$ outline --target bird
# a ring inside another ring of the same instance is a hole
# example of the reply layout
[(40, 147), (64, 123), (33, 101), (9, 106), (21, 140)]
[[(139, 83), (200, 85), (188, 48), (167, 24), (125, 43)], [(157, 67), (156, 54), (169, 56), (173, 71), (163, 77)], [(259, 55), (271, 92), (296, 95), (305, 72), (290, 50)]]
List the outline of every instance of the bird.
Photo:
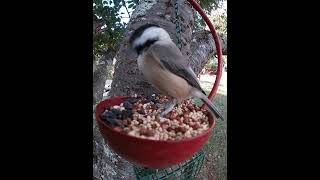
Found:
[(139, 70), (141, 71), (147, 81), (154, 87), (163, 94), (171, 97), (171, 101), (164, 105), (164, 109), (159, 116), (163, 117), (171, 111), (176, 105), (189, 98), (199, 98), (205, 103), (216, 118), (224, 119), (220, 111), (207, 97), (205, 92), (201, 87), (196, 75), (192, 69), (187, 63), (186, 59), (182, 54), (180, 50), (172, 40), (168, 32), (163, 28), (155, 24), (147, 23), (134, 30), (130, 36), (129, 41), (129, 47), (138, 54), (137, 62)]

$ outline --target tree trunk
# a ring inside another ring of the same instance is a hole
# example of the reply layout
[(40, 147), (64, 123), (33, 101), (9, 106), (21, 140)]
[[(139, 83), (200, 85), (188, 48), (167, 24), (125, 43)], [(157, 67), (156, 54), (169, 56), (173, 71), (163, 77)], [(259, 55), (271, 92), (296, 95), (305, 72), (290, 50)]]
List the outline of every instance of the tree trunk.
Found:
[(108, 51), (101, 59), (99, 62), (100, 63), (96, 66), (94, 66), (93, 81), (93, 104), (95, 104), (102, 99), (105, 85), (105, 83), (107, 79), (107, 68), (112, 65), (112, 61), (116, 53), (117, 52), (112, 51)]
[[(190, 60), (189, 58), (190, 65), (193, 69), (196, 74), (199, 74), (205, 65), (208, 61), (210, 59), (214, 56), (213, 55), (217, 54), (215, 44), (212, 35), (210, 31), (202, 30), (193, 33), (193, 36), (191, 44), (191, 50), (192, 54)], [(220, 41), (223, 55), (227, 55), (227, 37), (223, 35), (220, 35)]]
[[(133, 51), (129, 49), (128, 44), (129, 37), (133, 30), (147, 22), (157, 24), (167, 30), (174, 42), (177, 42), (175, 31), (175, 16), (174, 7), (170, 0), (147, 0), (141, 0), (132, 15), (128, 26), (128, 30), (124, 35), (124, 39), (117, 54), (117, 61), (114, 67), (115, 71), (110, 93), (111, 96), (125, 95), (135, 95), (133, 94), (143, 95), (156, 92), (144, 78), (137, 66), (137, 56)], [(195, 33), (193, 38), (192, 33), (194, 22), (193, 10), (190, 5), (184, 0), (178, 0), (181, 19), (182, 37), (182, 45), (181, 52), (189, 61), (190, 64), (198, 74), (208, 59), (209, 55), (215, 52), (212, 36), (205, 31)], [(106, 146), (100, 133), (94, 116), (93, 118), (93, 128), (94, 132), (93, 147), (94, 165), (93, 163), (94, 177), (97, 179), (130, 179), (134, 179), (134, 175), (132, 165), (115, 154)], [(97, 94), (95, 102), (99, 99), (100, 95)], [(211, 39), (207, 38), (211, 36)]]

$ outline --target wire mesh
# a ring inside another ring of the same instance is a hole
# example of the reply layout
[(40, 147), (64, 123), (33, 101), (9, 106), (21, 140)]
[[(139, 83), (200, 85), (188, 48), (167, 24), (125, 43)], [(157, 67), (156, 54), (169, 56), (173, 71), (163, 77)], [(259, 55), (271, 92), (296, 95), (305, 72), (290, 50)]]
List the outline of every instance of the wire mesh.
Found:
[(191, 180), (196, 178), (202, 166), (205, 154), (206, 153), (202, 149), (188, 160), (182, 163), (167, 168), (159, 169), (153, 169), (136, 166), (133, 166), (135, 175), (137, 180)]

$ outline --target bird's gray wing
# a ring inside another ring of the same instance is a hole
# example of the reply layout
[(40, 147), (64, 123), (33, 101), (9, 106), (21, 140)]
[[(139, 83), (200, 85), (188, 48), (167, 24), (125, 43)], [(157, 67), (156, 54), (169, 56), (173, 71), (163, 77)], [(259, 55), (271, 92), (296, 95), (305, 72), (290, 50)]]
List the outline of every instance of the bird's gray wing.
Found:
[(171, 44), (164, 44), (166, 45), (158, 44), (154, 44), (150, 49), (155, 58), (159, 58), (160, 64), (162, 67), (168, 70), (172, 73), (184, 79), (192, 86), (203, 92), (205, 95), (205, 93), (201, 87), (195, 75), (195, 74), (190, 67), (188, 67), (187, 63), (180, 51), (173, 43)]

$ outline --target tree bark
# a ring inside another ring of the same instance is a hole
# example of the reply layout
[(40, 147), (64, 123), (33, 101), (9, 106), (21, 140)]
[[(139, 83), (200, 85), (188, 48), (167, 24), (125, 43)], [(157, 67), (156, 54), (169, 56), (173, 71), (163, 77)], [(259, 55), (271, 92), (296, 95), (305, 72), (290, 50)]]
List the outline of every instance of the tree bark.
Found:
[(115, 51), (108, 51), (101, 59), (96, 67), (94, 67), (93, 80), (93, 104), (95, 104), (102, 99), (105, 85), (105, 83), (107, 79), (107, 68), (112, 65), (112, 61), (116, 53)]
[[(193, 69), (196, 74), (199, 74), (205, 65), (208, 61), (210, 59), (217, 53), (214, 41), (210, 31), (204, 30), (199, 30), (201, 31), (194, 32), (191, 44), (191, 50), (192, 52), (191, 57), (189, 60), (190, 65)], [(227, 55), (227, 36), (223, 35), (220, 35), (220, 41), (223, 55)]]

